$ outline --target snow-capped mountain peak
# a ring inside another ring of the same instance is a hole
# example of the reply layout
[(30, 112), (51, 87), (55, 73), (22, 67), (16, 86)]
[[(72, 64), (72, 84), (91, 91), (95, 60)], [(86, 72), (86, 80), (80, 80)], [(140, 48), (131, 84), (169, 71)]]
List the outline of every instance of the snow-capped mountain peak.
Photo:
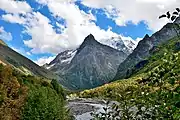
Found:
[[(84, 46), (92, 44), (96, 44), (97, 42), (96, 40), (95, 42), (93, 35), (89, 35), (85, 40), (81, 46), (81, 47), (76, 50), (67, 50), (58, 54), (55, 59), (48, 64), (46, 64), (43, 66), (47, 69), (52, 70), (60, 68), (63, 70), (66, 66), (70, 64), (75, 55), (79, 53), (77, 52), (81, 50), (79, 49), (83, 49), (83, 45)], [(116, 37), (112, 37), (108, 39), (102, 39), (98, 41), (103, 44), (111, 47), (118, 50), (123, 52), (127, 55), (131, 54), (135, 48), (137, 44), (136, 43), (135, 41), (128, 39), (123, 40), (120, 35)]]
[(109, 46), (115, 49), (122, 51), (127, 54), (129, 55), (129, 54), (133, 52), (133, 51), (136, 47), (137, 45), (133, 40), (127, 39), (124, 40), (120, 37), (122, 36), (116, 36), (118, 37), (113, 37), (109, 39), (104, 39), (100, 40), (101, 43)]

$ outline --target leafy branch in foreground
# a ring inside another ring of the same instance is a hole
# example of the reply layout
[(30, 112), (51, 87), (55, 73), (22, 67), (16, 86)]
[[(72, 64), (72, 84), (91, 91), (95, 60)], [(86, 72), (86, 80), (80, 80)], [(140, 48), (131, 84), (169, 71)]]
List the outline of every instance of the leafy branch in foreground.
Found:
[(172, 12), (174, 13), (170, 13), (169, 10), (167, 13), (160, 16), (159, 15), (159, 19), (165, 18), (169, 19), (169, 20), (173, 25), (174, 30), (175, 30), (178, 37), (179, 39), (180, 37), (179, 31), (180, 27), (178, 23), (175, 23), (176, 19), (180, 16), (180, 9), (178, 8), (176, 8), (176, 11)]

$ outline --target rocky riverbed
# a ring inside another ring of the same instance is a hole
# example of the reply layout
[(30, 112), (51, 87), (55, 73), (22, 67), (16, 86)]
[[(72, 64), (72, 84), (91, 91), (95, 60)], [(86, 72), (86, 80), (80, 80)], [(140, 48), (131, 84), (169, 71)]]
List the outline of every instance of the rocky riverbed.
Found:
[(105, 107), (105, 105), (106, 105), (104, 100), (87, 99), (74, 99), (72, 100), (68, 100), (68, 109), (69, 107), (71, 111), (75, 118), (75, 120), (91, 120), (92, 118), (91, 113), (94, 111), (99, 112), (103, 112), (103, 107)]

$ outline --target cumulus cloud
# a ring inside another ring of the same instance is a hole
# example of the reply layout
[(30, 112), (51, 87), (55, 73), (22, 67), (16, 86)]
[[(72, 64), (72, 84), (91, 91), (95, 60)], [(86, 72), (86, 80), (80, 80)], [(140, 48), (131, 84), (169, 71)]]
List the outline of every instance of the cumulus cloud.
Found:
[(180, 6), (180, 1), (178, 0), (82, 0), (82, 3), (87, 6), (94, 8), (101, 8), (105, 10), (108, 16), (112, 18), (116, 23), (118, 26), (126, 25), (129, 21), (135, 24), (137, 24), (142, 21), (146, 21), (145, 22), (148, 26), (150, 30), (156, 31), (160, 29), (164, 24), (168, 22), (167, 20), (158, 20), (158, 16), (163, 13), (173, 9)]
[[(83, 41), (86, 36), (90, 34), (90, 33), (94, 35), (97, 40), (105, 39), (119, 36), (119, 35), (111, 31), (111, 29), (105, 30), (96, 25), (96, 18), (90, 11), (87, 13), (79, 9), (79, 7), (73, 2), (76, 0), (35, 0), (39, 3), (48, 7), (49, 10), (54, 17), (54, 18), (61, 19), (65, 20), (65, 24), (62, 24), (57, 21), (55, 22), (57, 27), (53, 26), (50, 19), (39, 12), (32, 11), (32, 8), (25, 2), (16, 2), (12, 0), (2, 0), (0, 3), (0, 8), (7, 12), (9, 14), (2, 15), (2, 19), (12, 23), (16, 23), (24, 26), (25, 30), (22, 32), (31, 36), (31, 39), (24, 40), (24, 44), (30, 48), (32, 48), (31, 53), (37, 53), (35, 54), (43, 53), (47, 53), (56, 54), (64, 50), (69, 49), (77, 48)], [(83, 0), (82, 3), (90, 7), (95, 8), (101, 8), (105, 10), (108, 17), (114, 20), (118, 26), (126, 25), (127, 21), (131, 21), (136, 24), (144, 19), (149, 26), (149, 28), (155, 29), (159, 24), (157, 21), (154, 25), (154, 20), (157, 20), (157, 14), (154, 15), (155, 11), (160, 9), (158, 6), (153, 9), (149, 16), (146, 12), (154, 5), (161, 5), (161, 9), (163, 8), (162, 5), (166, 5), (165, 2), (158, 2), (154, 1), (154, 2), (147, 3), (147, 0), (137, 0), (133, 1), (127, 0), (111, 0), (113, 1), (105, 0)], [(123, 40), (124, 39), (131, 39), (133, 38), (121, 36)], [(7, 1), (12, 4), (5, 7), (7, 5)]]
[[(51, 22), (48, 17), (45, 16), (39, 12), (33, 12), (29, 5), (25, 2), (16, 2), (11, 0), (7, 0), (15, 7), (11, 7), (11, 5), (5, 7), (6, 4), (7, 6), (7, 1), (2, 0), (1, 3), (3, 3), (0, 8), (7, 12), (8, 12), (8, 14), (2, 15), (2, 19), (9, 22), (14, 23), (16, 23), (24, 26), (26, 30), (22, 32), (25, 33), (31, 36), (31, 39), (24, 40), (24, 44), (30, 48), (32, 48), (31, 52), (36, 54), (43, 53), (49, 53), (56, 54), (64, 50), (69, 49), (77, 48), (83, 41), (85, 37), (91, 33), (95, 36), (97, 40), (114, 36), (117, 36), (117, 34), (112, 32), (109, 28), (109, 30), (104, 30), (95, 24), (96, 19), (92, 14), (90, 10), (88, 14), (83, 11), (82, 12), (76, 4), (75, 6), (74, 0), (37, 0), (40, 4), (45, 5), (46, 5), (54, 17), (58, 19), (63, 19), (65, 20), (65, 24), (61, 24), (57, 22), (56, 23), (56, 29), (52, 24), (51, 26)], [(23, 15), (19, 14), (23, 12)], [(59, 31), (58, 33), (55, 31)], [(21, 7), (24, 6), (26, 7)]]
[(35, 61), (34, 62), (40, 66), (45, 65), (43, 64), (50, 63), (54, 58), (55, 60), (55, 55), (54, 57), (43, 57)]
[(0, 26), (0, 39), (8, 41), (11, 41), (13, 38), (10, 32), (6, 32), (4, 29), (4, 27)]
[[(38, 2), (44, 5), (47, 5), (50, 11), (54, 17), (62, 19), (60, 18), (62, 18), (65, 20), (66, 24), (64, 25), (57, 24), (61, 30), (61, 35), (59, 39), (64, 40), (66, 44), (65, 43), (67, 50), (68, 48), (70, 49), (78, 47), (83, 41), (86, 36), (90, 34), (90, 33), (94, 35), (97, 40), (105, 39), (118, 36), (117, 34), (111, 31), (111, 29), (106, 30), (102, 29), (98, 26), (95, 24), (96, 18), (92, 14), (90, 10), (89, 13), (85, 13), (84, 11), (80, 10), (78, 6), (71, 0), (64, 2), (66, 0), (39, 0), (36, 2)], [(33, 41), (31, 40), (31, 42), (35, 42)], [(62, 9), (59, 9), (60, 8)]]
[(32, 39), (28, 40), (24, 40), (24, 44), (29, 47), (32, 48), (31, 52), (34, 53), (51, 53), (56, 54), (65, 49), (67, 49), (69, 42), (68, 44), (67, 38), (68, 37), (63, 34), (57, 34), (50, 23), (50, 21), (47, 17), (43, 15), (39, 12), (31, 12), (33, 13), (28, 13), (24, 16), (21, 16), (17, 14), (7, 14), (2, 16), (3, 20), (5, 20), (12, 23), (16, 23), (24, 26), (25, 27), (25, 31), (22, 32), (25, 33), (31, 36)]
[(5, 14), (7, 15), (2, 15), (2, 19), (9, 22), (13, 23), (24, 24), (26, 20), (24, 20), (26, 19), (22, 17), (21, 18), (19, 14)]
[(28, 40), (24, 40), (24, 44), (31, 48), (32, 48), (32, 53), (51, 53), (56, 54), (65, 49), (67, 49), (68, 45), (68, 41), (66, 40), (66, 36), (65, 36), (62, 34), (57, 34), (53, 28), (54, 27), (50, 24), (50, 20), (45, 16), (38, 12), (34, 12), (31, 17), (30, 16), (28, 20), (26, 23), (26, 31), (24, 31), (32, 37), (32, 39)]
[(20, 14), (18, 13), (24, 14), (28, 12), (32, 11), (31, 7), (28, 5), (26, 1), (22, 1), (8, 0), (0, 0), (0, 9), (1, 9), (8, 13), (13, 13)]
[(29, 40), (24, 40), (24, 44), (29, 47), (32, 48), (31, 52), (34, 53), (49, 53), (56, 54), (64, 50), (69, 49), (77, 48), (83, 41), (85, 37), (91, 33), (95, 36), (97, 40), (99, 40), (105, 38), (109, 38), (113, 36), (117, 36), (117, 34), (112, 32), (109, 28), (109, 30), (104, 30), (95, 24), (96, 19), (92, 14), (90, 10), (88, 14), (83, 11), (81, 11), (75, 3), (71, 1), (67, 2), (68, 1), (64, 2), (64, 0), (58, 1), (60, 0), (40, 0), (38, 2), (44, 5), (47, 5), (50, 11), (55, 18), (59, 19), (63, 19), (65, 20), (65, 24), (61, 24), (57, 22), (56, 21), (57, 28), (55, 28), (60, 30), (60, 33), (57, 33), (53, 26), (49, 23), (52, 22), (47, 17), (43, 15), (39, 12), (35, 12), (27, 13), (26, 15), (22, 16), (15, 14), (7, 14), (2, 16), (3, 19), (12, 23), (17, 23), (23, 25), (26, 29), (24, 32), (28, 34), (33, 38)]
[(25, 56), (31, 56), (32, 54), (24, 49), (24, 48), (21, 47), (19, 48), (11, 46), (12, 49), (17, 52)]

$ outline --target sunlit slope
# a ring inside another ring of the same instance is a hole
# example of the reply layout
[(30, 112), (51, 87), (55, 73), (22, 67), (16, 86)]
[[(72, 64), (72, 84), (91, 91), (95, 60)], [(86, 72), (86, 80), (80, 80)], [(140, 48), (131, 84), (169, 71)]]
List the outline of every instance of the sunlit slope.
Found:
[(2, 41), (1, 40), (0, 47), (0, 58), (1, 62), (6, 63), (4, 64), (9, 64), (11, 65), (22, 72), (26, 74), (33, 74), (38, 76), (42, 76), (43, 77), (53, 79), (51, 78), (56, 78), (56, 76), (54, 74), (47, 70), (39, 66), (27, 58), (18, 53), (10, 48)]

